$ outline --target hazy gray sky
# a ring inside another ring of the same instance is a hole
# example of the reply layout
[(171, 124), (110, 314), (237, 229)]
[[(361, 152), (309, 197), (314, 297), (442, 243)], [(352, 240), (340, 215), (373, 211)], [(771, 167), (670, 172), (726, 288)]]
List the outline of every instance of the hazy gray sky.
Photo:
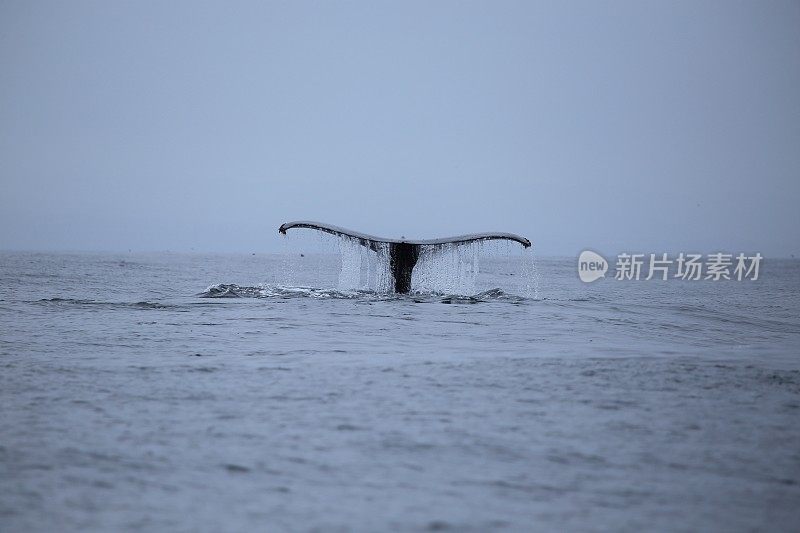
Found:
[(541, 254), (574, 254), (583, 249), (653, 251), (760, 251), (774, 256), (800, 253), (800, 3), (751, 1), (573, 2), (298, 2), (0, 1), (0, 249), (271, 251), (279, 249), (277, 227), (290, 219), (315, 219), (375, 234), (426, 238), (488, 230), (512, 231), (529, 237)]

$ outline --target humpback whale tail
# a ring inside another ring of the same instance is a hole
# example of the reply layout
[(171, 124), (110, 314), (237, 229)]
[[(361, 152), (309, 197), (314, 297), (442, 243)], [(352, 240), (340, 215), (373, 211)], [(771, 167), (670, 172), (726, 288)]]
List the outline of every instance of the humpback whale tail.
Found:
[(450, 244), (464, 244), (477, 241), (492, 240), (508, 240), (520, 243), (525, 249), (531, 246), (529, 239), (510, 233), (478, 233), (445, 238), (422, 240), (394, 239), (374, 236), (327, 224), (309, 221), (296, 221), (283, 224), (279, 228), (279, 233), (286, 235), (287, 229), (296, 228), (308, 228), (342, 237), (347, 237), (357, 241), (361, 245), (376, 251), (383, 245), (389, 245), (390, 269), (394, 283), (393, 287), (395, 293), (409, 293), (411, 286), (412, 272), (419, 258), (421, 247)]

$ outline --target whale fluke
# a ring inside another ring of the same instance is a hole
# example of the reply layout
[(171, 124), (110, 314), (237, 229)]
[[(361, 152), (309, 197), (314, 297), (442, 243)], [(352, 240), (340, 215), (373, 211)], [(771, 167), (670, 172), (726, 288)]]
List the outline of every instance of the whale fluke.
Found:
[(483, 240), (511, 240), (519, 243), (525, 248), (532, 246), (528, 239), (512, 233), (477, 233), (444, 238), (422, 240), (396, 239), (375, 236), (327, 224), (310, 221), (296, 221), (282, 224), (277, 231), (285, 235), (289, 228), (307, 228), (339, 236), (345, 236), (359, 241), (361, 245), (378, 251), (380, 244), (388, 244), (390, 255), (390, 266), (394, 281), (394, 290), (398, 293), (408, 293), (410, 289), (412, 272), (418, 260), (421, 246), (429, 245), (460, 244)]

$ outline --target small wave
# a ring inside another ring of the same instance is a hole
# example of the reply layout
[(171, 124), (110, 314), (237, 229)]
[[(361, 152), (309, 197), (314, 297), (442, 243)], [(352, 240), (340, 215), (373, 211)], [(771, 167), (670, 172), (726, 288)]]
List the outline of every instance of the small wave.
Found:
[(525, 301), (527, 298), (506, 293), (501, 288), (494, 288), (482, 292), (472, 296), (454, 295), (442, 295), (441, 303), (450, 304), (470, 304), (492, 302), (502, 302), (519, 303)]
[(93, 306), (109, 308), (127, 308), (150, 309), (169, 309), (176, 306), (152, 302), (145, 301), (133, 302), (108, 302), (85, 299), (62, 298), (56, 297), (52, 298), (39, 299), (37, 303), (62, 305), (67, 306), (77, 306), (86, 307)]
[(168, 309), (176, 306), (162, 304), (153, 302), (141, 301), (133, 304), (126, 304), (132, 307), (143, 309)]
[(510, 299), (515, 300), (521, 300), (525, 298), (507, 293), (499, 288), (494, 288), (481, 292), (473, 297), (484, 300), (506, 300)]
[(597, 295), (582, 295), (584, 296), (572, 297), (561, 298), (555, 297), (547, 297), (539, 298), (541, 301), (558, 302), (606, 302), (610, 301), (609, 298), (603, 296)]
[(369, 291), (340, 291), (332, 289), (321, 289), (309, 287), (291, 287), (272, 285), (266, 285), (253, 287), (241, 286), (234, 284), (217, 284), (209, 286), (204, 292), (196, 295), (201, 298), (289, 298), (305, 297), (321, 299), (352, 299), (368, 297), (372, 299), (395, 296), (393, 295), (384, 295)]
[(238, 298), (242, 297), (240, 293), (247, 289), (255, 289), (253, 288), (243, 288), (233, 284), (218, 284), (210, 286), (202, 293), (198, 294), (199, 297), (208, 298)]
[(54, 303), (73, 304), (86, 305), (91, 304), (100, 303), (92, 300), (77, 299), (63, 298), (56, 297), (54, 298), (46, 298), (38, 300), (41, 303)]

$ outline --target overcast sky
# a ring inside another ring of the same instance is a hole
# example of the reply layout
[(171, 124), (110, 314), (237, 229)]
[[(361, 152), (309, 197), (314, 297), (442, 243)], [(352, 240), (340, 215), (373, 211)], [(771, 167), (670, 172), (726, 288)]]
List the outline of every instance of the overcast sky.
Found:
[(286, 220), (313, 219), (380, 235), (428, 238), (481, 231), (513, 231), (531, 239), (540, 254), (574, 254), (587, 247), (603, 251), (758, 251), (774, 256), (800, 253), (800, 3), (751, 1), (573, 2), (343, 2), (0, 1), (0, 249), (279, 251), (277, 227)]

